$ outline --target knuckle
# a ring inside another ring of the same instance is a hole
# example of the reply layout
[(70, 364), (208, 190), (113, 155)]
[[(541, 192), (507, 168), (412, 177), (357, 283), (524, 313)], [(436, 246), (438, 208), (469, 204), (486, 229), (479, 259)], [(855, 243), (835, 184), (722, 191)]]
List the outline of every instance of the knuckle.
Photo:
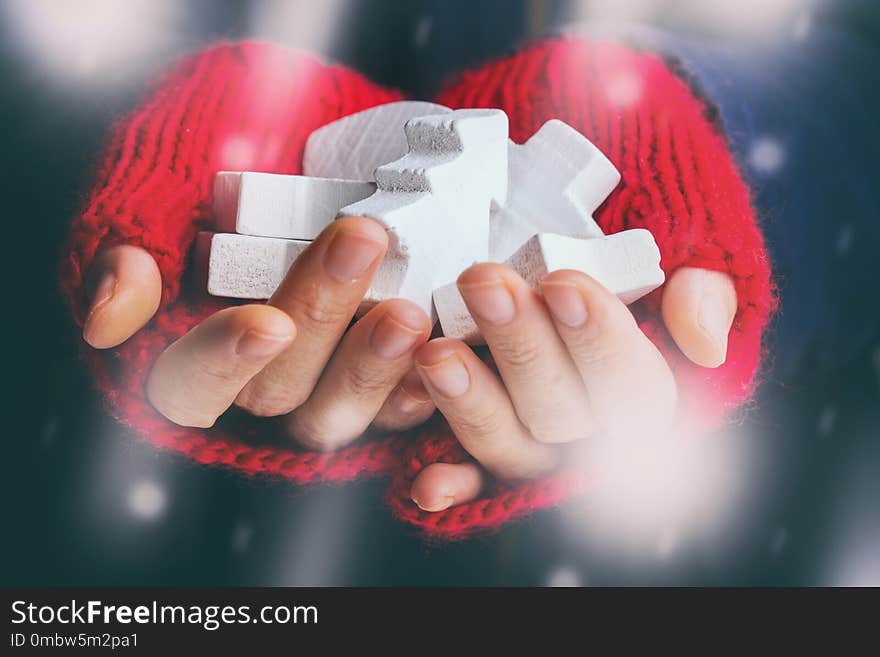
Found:
[(490, 440), (496, 437), (500, 433), (502, 424), (498, 412), (490, 407), (476, 412), (464, 413), (456, 416), (454, 421), (455, 433), (464, 435), (473, 440)]
[(383, 393), (388, 391), (392, 387), (392, 383), (389, 379), (387, 373), (370, 368), (361, 366), (353, 366), (345, 369), (343, 374), (346, 388), (351, 394), (361, 396), (373, 396), (378, 393)]
[(496, 338), (494, 348), (498, 353), (499, 359), (519, 369), (532, 369), (538, 364), (541, 354), (540, 347), (529, 337), (522, 336), (518, 334), (512, 334), (500, 338)]
[(293, 301), (293, 305), (297, 310), (301, 319), (317, 329), (335, 328), (348, 323), (351, 313), (348, 308), (333, 303), (328, 298), (323, 298), (318, 290), (312, 290), (309, 294), (299, 294)]
[(234, 361), (212, 358), (204, 356), (199, 350), (194, 350), (190, 356), (194, 370), (201, 374), (200, 378), (204, 378), (209, 386), (213, 383), (217, 385), (225, 385), (233, 382), (238, 378), (239, 374), (235, 366)]
[(580, 366), (600, 371), (604, 368), (615, 367), (626, 357), (630, 351), (628, 336), (609, 336), (605, 338), (593, 339), (582, 335), (574, 338), (569, 344), (569, 349)]

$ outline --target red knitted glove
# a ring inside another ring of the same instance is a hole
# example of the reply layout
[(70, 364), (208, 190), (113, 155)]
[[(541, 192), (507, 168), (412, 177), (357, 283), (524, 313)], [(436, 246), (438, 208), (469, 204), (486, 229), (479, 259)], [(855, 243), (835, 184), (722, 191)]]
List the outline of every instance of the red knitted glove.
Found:
[[(706, 425), (716, 423), (751, 395), (761, 355), (761, 338), (774, 304), (769, 264), (747, 188), (732, 159), (723, 135), (710, 119), (710, 109), (657, 55), (637, 52), (620, 45), (569, 39), (542, 42), (509, 58), (465, 74), (440, 94), (438, 102), (453, 107), (499, 107), (509, 114), (511, 138), (521, 144), (546, 121), (557, 117), (580, 131), (607, 155), (622, 174), (622, 181), (595, 217), (606, 234), (637, 227), (649, 228), (658, 243), (667, 280), (681, 265), (727, 272), (734, 280), (739, 305), (729, 338), (727, 361), (716, 370), (696, 366), (681, 353), (667, 332), (660, 313), (661, 289), (631, 307), (644, 333), (658, 346), (676, 376), (683, 415)], [(510, 519), (555, 504), (586, 489), (588, 483), (580, 472), (563, 470), (548, 477), (513, 487), (501, 486), (486, 497), (434, 513), (420, 511), (409, 497), (413, 478), (430, 462), (458, 462), (468, 458), (445, 423), (439, 422), (421, 431), (419, 438), (408, 450), (403, 469), (394, 474), (389, 500), (397, 514), (436, 536), (455, 537), (477, 528), (495, 528)]]
[(73, 222), (66, 259), (62, 262), (61, 285), (79, 324), (87, 311), (82, 278), (97, 251), (122, 242), (146, 248), (158, 262), (164, 286), (161, 307), (153, 320), (117, 349), (102, 352), (85, 347), (84, 356), (115, 417), (155, 445), (185, 453), (199, 462), (224, 464), (251, 473), (276, 473), (300, 482), (349, 479), (358, 475), (386, 473), (400, 453), (397, 435), (363, 443), (329, 454), (295, 449), (292, 442), (279, 440), (283, 432), (276, 421), (231, 414), (209, 430), (180, 427), (163, 418), (146, 400), (144, 386), (152, 363), (168, 345), (224, 304), (200, 291), (181, 292), (190, 246), (197, 232), (209, 224), (214, 173), (224, 169), (300, 174), (304, 143), (313, 130), (340, 117), (377, 105), (401, 99), (399, 94), (379, 88), (356, 73), (338, 66), (327, 66), (314, 57), (265, 44), (220, 45), (181, 62), (142, 106), (116, 125), (85, 209)]

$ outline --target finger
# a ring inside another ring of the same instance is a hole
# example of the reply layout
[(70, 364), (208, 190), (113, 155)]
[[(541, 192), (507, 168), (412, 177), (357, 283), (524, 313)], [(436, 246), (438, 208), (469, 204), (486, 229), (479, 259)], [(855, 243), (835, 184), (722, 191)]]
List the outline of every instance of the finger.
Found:
[(720, 366), (726, 361), (728, 337), (737, 308), (736, 292), (730, 276), (721, 272), (683, 266), (675, 272), (665, 284), (662, 301), (662, 313), (667, 329), (683, 353), (696, 364), (712, 368)]
[(297, 327), (297, 338), (291, 346), (248, 383), (237, 398), (236, 404), (257, 415), (279, 415), (289, 413), (307, 400), (369, 286), (373, 276), (385, 253), (388, 241), (387, 233), (381, 224), (365, 217), (346, 217), (334, 222), (299, 256), (268, 303), (283, 310), (292, 317)]
[(560, 270), (545, 276), (540, 286), (545, 301), (555, 320), (557, 331), (567, 346), (586, 386), (592, 412), (603, 432), (619, 436), (636, 436), (661, 430), (671, 422), (676, 400), (676, 389), (672, 373), (659, 351), (641, 331), (626, 306), (594, 279), (578, 271)]
[(413, 365), (413, 352), (428, 339), (432, 328), (430, 320), (421, 308), (410, 301), (396, 299), (380, 303), (364, 316), (348, 331), (307, 401), (288, 416), (286, 422), (290, 435), (311, 449), (330, 450), (339, 448), (359, 437), (374, 419), (390, 394)]
[(487, 469), (499, 478), (513, 480), (534, 478), (555, 466), (558, 454), (554, 447), (534, 440), (520, 421), (502, 384), (483, 362), (461, 341), (442, 338), (430, 341), (416, 352), (416, 367), (437, 408), (442, 412), (462, 446)]
[(153, 257), (144, 249), (128, 245), (119, 245), (102, 252), (93, 262), (86, 277), (86, 288), (90, 306), (83, 328), (83, 337), (88, 344), (99, 349), (114, 347), (125, 341), (152, 318), (159, 306), (162, 289), (161, 275)]
[(423, 423), (433, 415), (435, 408), (429, 394), (415, 369), (411, 369), (404, 377), (400, 383), (386, 400), (375, 419), (374, 424), (377, 428), (392, 431), (409, 429)]
[(424, 511), (437, 512), (475, 499), (479, 494), (483, 486), (483, 472), (475, 463), (461, 463), (457, 464), (435, 463), (427, 466), (418, 474), (411, 488), (411, 499)]
[(211, 316), (167, 348), (155, 362), (147, 382), (147, 396), (155, 408), (167, 418), (183, 426), (210, 427), (231, 404), (243, 386), (273, 358), (290, 345), (296, 333), (295, 325), (284, 312), (266, 305), (247, 305), (222, 310)]
[(490, 350), (518, 416), (534, 438), (542, 442), (569, 442), (587, 437), (592, 432), (593, 424), (583, 382), (541, 299), (517, 273), (503, 265), (486, 263), (470, 267), (458, 278), (458, 287)]

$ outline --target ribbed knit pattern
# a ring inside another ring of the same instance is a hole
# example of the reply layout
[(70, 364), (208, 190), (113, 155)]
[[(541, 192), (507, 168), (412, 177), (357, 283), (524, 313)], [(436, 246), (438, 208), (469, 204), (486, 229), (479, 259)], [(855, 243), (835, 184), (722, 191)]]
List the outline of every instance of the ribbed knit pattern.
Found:
[[(253, 418), (234, 411), (209, 430), (178, 427), (161, 417), (145, 400), (144, 383), (152, 362), (167, 345), (224, 304), (191, 287), (183, 275), (194, 234), (209, 224), (213, 175), (223, 169), (299, 173), (305, 140), (314, 129), (344, 115), (400, 98), (347, 69), (325, 65), (311, 56), (261, 44), (220, 45), (182, 62), (140, 108), (117, 124), (84, 211), (74, 220), (60, 281), (79, 324), (86, 311), (82, 277), (98, 250), (121, 242), (144, 247), (155, 256), (163, 276), (163, 302), (155, 318), (124, 345), (106, 353), (84, 348), (85, 357), (115, 417), (157, 446), (179, 451), (202, 463), (223, 464), (250, 473), (278, 474), (297, 482), (340, 481), (363, 475), (392, 474), (389, 500), (396, 514), (437, 537), (459, 537), (476, 528), (497, 528), (506, 521), (588, 490), (588, 482), (576, 471), (562, 471), (538, 481), (512, 487), (498, 485), (482, 499), (439, 513), (421, 513), (408, 496), (413, 477), (429, 462), (459, 462), (467, 457), (440, 417), (409, 435), (395, 434), (363, 442), (332, 454), (302, 451), (283, 439), (278, 420)], [(739, 305), (725, 365), (712, 371), (689, 364), (670, 340), (659, 313), (659, 290), (632, 307), (644, 331), (661, 349), (675, 372), (685, 410), (713, 423), (750, 396), (761, 355), (761, 337), (773, 305), (769, 266), (748, 193), (722, 137), (707, 119), (705, 107), (656, 55), (637, 53), (622, 46), (566, 39), (542, 42), (512, 57), (466, 74), (441, 94), (438, 101), (456, 107), (500, 107), (510, 115), (512, 139), (522, 142), (549, 118), (559, 118), (576, 127), (601, 148), (622, 173), (623, 181), (596, 216), (606, 233), (642, 226), (654, 232), (667, 276), (683, 264), (729, 272), (735, 281)]]

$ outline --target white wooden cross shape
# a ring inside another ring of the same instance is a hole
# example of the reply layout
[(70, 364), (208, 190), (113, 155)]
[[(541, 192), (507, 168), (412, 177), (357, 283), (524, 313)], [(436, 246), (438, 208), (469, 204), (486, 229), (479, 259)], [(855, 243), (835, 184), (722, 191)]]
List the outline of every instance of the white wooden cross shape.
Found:
[(435, 307), (445, 334), (477, 343), (481, 339), (453, 281), (464, 268), (477, 261), (507, 262), (534, 286), (549, 271), (568, 267), (588, 272), (629, 304), (663, 283), (658, 250), (648, 230), (631, 230), (605, 237), (591, 215), (619, 182), (619, 173), (603, 154), (581, 134), (561, 121), (549, 120), (522, 146), (507, 140), (507, 116), (499, 110), (451, 110), (427, 103), (404, 102), (388, 104), (346, 117), (315, 131), (306, 145), (305, 176), (223, 172), (215, 183), (215, 212), (218, 230), (247, 234), (205, 233), (199, 236), (198, 261), (206, 271), (210, 294), (243, 298), (267, 298), (280, 283), (293, 260), (334, 216), (349, 214), (371, 216), (383, 223), (391, 233), (390, 248), (365, 299), (364, 309), (381, 300), (401, 296), (415, 301), (431, 315)]

